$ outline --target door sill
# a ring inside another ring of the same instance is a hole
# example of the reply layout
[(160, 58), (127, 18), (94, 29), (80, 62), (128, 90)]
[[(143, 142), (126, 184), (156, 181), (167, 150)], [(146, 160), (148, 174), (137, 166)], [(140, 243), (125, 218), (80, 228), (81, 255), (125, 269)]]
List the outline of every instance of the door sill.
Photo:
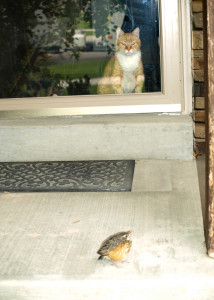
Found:
[(153, 113), (181, 113), (181, 104), (156, 104), (154, 105), (137, 105), (115, 106), (108, 106), (80, 107), (64, 107), (34, 108), (23, 109), (25, 108), (18, 109), (13, 107), (9, 105), (4, 109), (0, 109), (0, 119), (17, 118), (26, 118), (52, 116), (59, 116), (96, 115), (100, 115), (123, 114), (139, 114), (146, 113), (144, 114)]

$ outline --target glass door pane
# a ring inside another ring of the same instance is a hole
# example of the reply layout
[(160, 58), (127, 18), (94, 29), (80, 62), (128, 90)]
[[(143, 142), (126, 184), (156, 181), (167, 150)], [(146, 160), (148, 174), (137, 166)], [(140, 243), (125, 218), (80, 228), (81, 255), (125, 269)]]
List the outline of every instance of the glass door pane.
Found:
[(42, 0), (36, 1), (32, 0), (24, 1), (2, 0), (0, 7), (0, 20), (1, 24), (0, 33), (0, 98), (11, 98), (79, 95), (130, 93), (161, 92), (160, 52), (159, 41), (159, 15), (158, 0), (58, 0), (54, 1)]

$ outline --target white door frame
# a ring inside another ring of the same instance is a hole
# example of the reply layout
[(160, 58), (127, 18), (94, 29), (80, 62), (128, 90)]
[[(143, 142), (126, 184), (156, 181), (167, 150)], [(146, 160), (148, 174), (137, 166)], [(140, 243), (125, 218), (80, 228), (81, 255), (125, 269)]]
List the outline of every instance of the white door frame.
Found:
[(0, 100), (0, 117), (19, 116), (45, 116), (68, 115), (102, 114), (147, 113), (176, 113), (188, 114), (192, 112), (192, 82), (191, 59), (191, 32), (190, 9), (190, 0), (160, 0), (160, 9), (161, 57), (162, 80), (163, 84), (161, 93), (154, 93), (111, 95), (66, 96), (29, 98), (3, 99)]

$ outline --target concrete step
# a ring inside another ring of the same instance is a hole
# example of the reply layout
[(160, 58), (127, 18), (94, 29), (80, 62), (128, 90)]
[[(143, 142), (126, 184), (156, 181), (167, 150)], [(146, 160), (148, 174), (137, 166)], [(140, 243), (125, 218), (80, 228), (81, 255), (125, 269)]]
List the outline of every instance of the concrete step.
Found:
[(23, 119), (8, 119), (0, 120), (0, 161), (4, 162), (19, 161), (61, 161), (84, 160), (131, 159), (172, 159), (191, 160), (193, 156), (193, 137), (192, 120), (190, 116), (184, 115), (176, 115), (136, 114), (134, 115), (107, 115), (70, 117), (72, 116)]
[(213, 284), (213, 278), (192, 278), (182, 277), (178, 279), (173, 278), (173, 273), (172, 276), (163, 280), (158, 278), (154, 279), (149, 278), (137, 281), (135, 280), (86, 280), (82, 281), (76, 280), (42, 280), (16, 280), (0, 282), (0, 299), (5, 300), (85, 300), (151, 300), (213, 300), (214, 289)]
[[(62, 193), (0, 194), (0, 300), (7, 300), (50, 300), (80, 300), (84, 299), (125, 300), (212, 300), (214, 292), (213, 280), (214, 274), (214, 261), (207, 256), (204, 241), (204, 234), (197, 174), (196, 161), (181, 161), (170, 160), (166, 161), (139, 161), (134, 176), (135, 187), (132, 192), (118, 193)], [(122, 268), (117, 268), (107, 260), (97, 260), (98, 256), (97, 251), (102, 241), (109, 235), (119, 231), (133, 229), (132, 239), (133, 244), (127, 259), (129, 263), (119, 264)], [(148, 170), (152, 171), (146, 175), (152, 177), (145, 183), (145, 177)]]

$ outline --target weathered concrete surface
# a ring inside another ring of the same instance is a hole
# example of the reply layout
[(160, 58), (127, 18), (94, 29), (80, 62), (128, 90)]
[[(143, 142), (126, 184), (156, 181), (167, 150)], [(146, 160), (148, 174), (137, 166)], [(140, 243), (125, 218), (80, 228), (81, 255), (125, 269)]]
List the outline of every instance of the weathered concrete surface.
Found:
[(29, 119), (22, 119), (0, 120), (0, 161), (50, 161), (83, 160), (116, 159), (175, 159), (192, 160), (193, 137), (192, 120), (190, 116), (182, 115), (147, 115), (122, 115), (100, 116), (66, 117), (60, 117)]
[(173, 172), (172, 168), (172, 164), (171, 161), (161, 161), (155, 160), (157, 161), (136, 161), (135, 164), (134, 175), (132, 187), (132, 191), (137, 192), (142, 192), (140, 191), (149, 192), (153, 191), (158, 192), (163, 192), (172, 191), (172, 177), (171, 172)]
[[(151, 187), (149, 192), (147, 186), (142, 185), (141, 191), (128, 193), (66, 193), (4, 194), (0, 195), (0, 300), (38, 300), (42, 299), (59, 300), (80, 300), (84, 299), (125, 300), (212, 300), (214, 293), (213, 279), (214, 275), (214, 261), (207, 256), (204, 241), (203, 226), (196, 166), (196, 161), (159, 161), (157, 165), (160, 170), (155, 172), (155, 161), (138, 163), (138, 174), (143, 174), (139, 168), (144, 168), (144, 164), (151, 164), (152, 174), (154, 181), (150, 180)], [(116, 231), (133, 229), (133, 245), (128, 258), (129, 263), (122, 264), (122, 268), (116, 268), (108, 260), (98, 261), (96, 252), (104, 238)], [(160, 173), (166, 169), (166, 174), (163, 180), (164, 189), (160, 192)], [(142, 180), (141, 176), (136, 178), (138, 189)]]

